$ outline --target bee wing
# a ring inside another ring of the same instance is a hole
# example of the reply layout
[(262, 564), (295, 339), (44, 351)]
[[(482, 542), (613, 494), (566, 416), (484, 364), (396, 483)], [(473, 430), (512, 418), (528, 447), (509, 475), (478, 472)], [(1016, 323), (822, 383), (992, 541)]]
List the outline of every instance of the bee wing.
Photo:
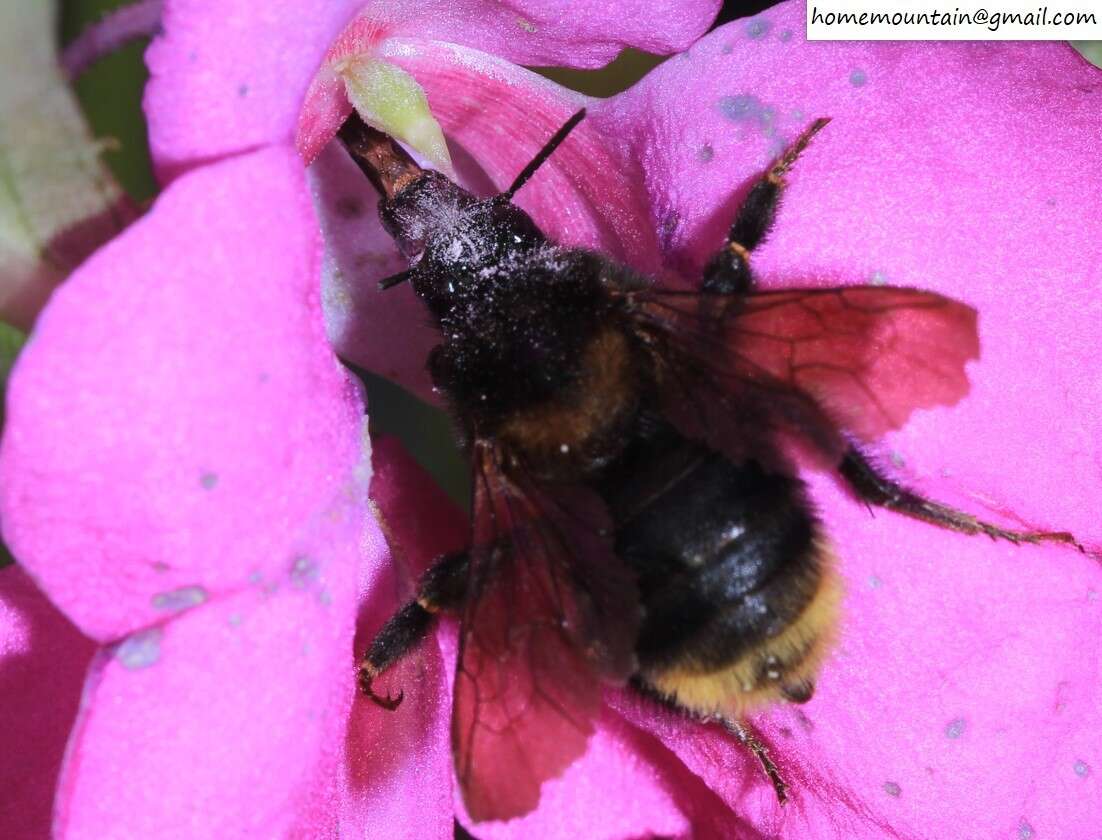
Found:
[(933, 292), (877, 286), (767, 292), (738, 297), (650, 289), (633, 293), (639, 328), (669, 353), (675, 388), (698, 390), (702, 384), (720, 392), (729, 407), (734, 405), (750, 425), (764, 420), (753, 413), (772, 402), (775, 422), (796, 427), (828, 451), (841, 446), (838, 429), (869, 441), (903, 425), (913, 410), (957, 403), (969, 390), (964, 364), (979, 355), (976, 310)]
[(541, 782), (560, 775), (583, 752), (601, 708), (600, 678), (625, 679), (633, 670), (638, 601), (632, 579), (613, 554), (606, 515), (595, 496), (549, 489), (523, 475), (507, 474), (500, 451), (491, 443), (479, 440), (474, 447), (474, 503), (471, 563), (454, 690), (452, 741), (458, 778), (469, 814), (474, 820), (508, 819), (536, 808)]

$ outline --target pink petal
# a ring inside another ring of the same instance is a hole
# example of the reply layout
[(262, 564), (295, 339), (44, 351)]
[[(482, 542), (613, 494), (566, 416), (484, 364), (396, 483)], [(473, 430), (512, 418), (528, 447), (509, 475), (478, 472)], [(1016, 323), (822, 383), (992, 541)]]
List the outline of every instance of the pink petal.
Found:
[(190, 164), (291, 137), (307, 87), (327, 50), (361, 7), (370, 20), (359, 29), (357, 39), (369, 44), (391, 35), (411, 35), (470, 45), (521, 63), (594, 67), (608, 63), (626, 45), (663, 53), (681, 49), (707, 29), (719, 6), (715, 0), (641, 2), (634, 0), (600, 4), (576, 3), (548, 5), (530, 0), (505, 4), (483, 0), (427, 0), (415, 4), (394, 0), (367, 4), (353, 0), (282, 0), (266, 3), (262, 14), (250, 0), (223, 0), (217, 4), (198, 0), (166, 2), (163, 37), (153, 44), (146, 58), (153, 76), (145, 98), (154, 157), (164, 175), (170, 177)]
[[(722, 237), (736, 200), (777, 148), (818, 115), (834, 118), (796, 166), (775, 231), (754, 262), (767, 287), (886, 282), (937, 289), (979, 308), (984, 358), (972, 368), (973, 394), (955, 408), (921, 413), (885, 443), (903, 475), (949, 500), (995, 517), (1014, 511), (1031, 525), (1071, 529), (1091, 547), (1100, 545), (1096, 506), (1102, 487), (1096, 344), (1102, 252), (1097, 194), (1081, 188), (1102, 176), (1097, 146), (1098, 107), (1085, 92), (1099, 87), (1098, 73), (1059, 45), (802, 45), (803, 5), (791, 4), (719, 30), (594, 115), (610, 139), (624, 136), (623, 157), (649, 161), (652, 223), (666, 230), (667, 261), (691, 277)], [(803, 794), (781, 816), (753, 762), (732, 775), (713, 734), (659, 724), (661, 737), (722, 796), (766, 833), (805, 838), (960, 835), (962, 827), (980, 836), (1082, 836), (1101, 805), (1090, 781), (1099, 724), (1097, 627), (1102, 573), (1095, 559), (1057, 548), (1022, 548), (959, 537), (879, 511), (872, 520), (827, 477), (813, 483), (848, 586), (848, 617), (836, 658), (825, 668), (817, 697), (804, 709), (812, 730), (792, 710), (774, 710), (762, 725)], [(1050, 247), (1038, 247), (1038, 235), (1051, 230)]]
[[(943, 469), (952, 471), (929, 485), (985, 496), (969, 503), (1016, 512), (1032, 523), (1097, 534), (1096, 501), (1102, 488), (1102, 442), (1096, 331), (1102, 308), (1102, 205), (1096, 192), (1081, 188), (1102, 178), (1102, 161), (1096, 153), (1099, 104), (1086, 92), (1102, 86), (1102, 76), (1069, 48), (1059, 44), (923, 45), (841, 43), (804, 45), (802, 4), (778, 6), (751, 23), (739, 22), (715, 31), (677, 61), (667, 62), (625, 95), (601, 105), (595, 117), (626, 159), (648, 160), (651, 224), (667, 230), (666, 259), (691, 277), (721, 240), (738, 198), (775, 151), (818, 115), (834, 117), (797, 164), (774, 233), (754, 259), (762, 284), (771, 287), (885, 282), (936, 290), (973, 304), (980, 312), (982, 358), (972, 369), (972, 396), (955, 408), (921, 413), (887, 443), (903, 452), (911, 474), (932, 480)], [(1070, 464), (1085, 481), (1066, 481)]]
[(0, 703), (4, 711), (0, 721), (0, 741), (5, 745), (0, 754), (0, 787), (4, 792), (0, 813), (0, 836), (19, 839), (48, 836), (55, 789), (68, 735), (77, 711), (82, 681), (96, 645), (80, 634), (42, 594), (19, 566), (0, 569)]
[[(386, 711), (360, 695), (353, 701), (347, 733), (347, 764), (343, 773), (340, 823), (342, 835), (399, 838), (445, 837), (452, 834), (453, 820), (451, 802), (452, 764), (448, 733), (451, 703), (439, 647), (432, 635), (376, 685), (380, 692), (405, 695), (397, 711)], [(371, 494), (392, 552), (367, 569), (361, 580), (361, 602), (356, 643), (357, 656), (362, 654), (383, 624), (414, 592), (416, 578), (439, 554), (461, 548), (467, 541), (468, 523), (427, 474), (411, 460), (396, 440), (383, 438), (374, 442)]]
[(326, 328), (331, 343), (339, 356), (400, 383), (427, 399), (433, 399), (425, 362), (429, 351), (439, 338), (424, 316), (424, 308), (407, 283), (382, 293), (377, 281), (408, 268), (408, 262), (400, 256), (393, 241), (378, 222), (378, 194), (339, 144), (332, 142), (307, 171), (325, 243), (325, 255), (322, 268), (322, 298)]
[(90, 636), (111, 640), (217, 595), (247, 587), (250, 580), (283, 575), (296, 559), (296, 542), (309, 538), (312, 519), (348, 489), (361, 448), (359, 400), (324, 340), (317, 289), (318, 240), (299, 161), (290, 150), (271, 150), (208, 167), (171, 187), (148, 216), (84, 264), (47, 307), (9, 382), (7, 422), (0, 457), (0, 504), (5, 540), (53, 601)]
[(281, 574), (267, 577), (242, 591), (224, 595), (160, 625), (143, 628), (104, 650), (92, 667), (62, 778), (55, 827), (56, 837), (102, 837), (105, 825), (119, 837), (164, 837), (184, 834), (206, 837), (331, 837), (336, 829), (337, 775), (343, 759), (343, 737), (350, 702), (353, 696), (351, 649), (361, 538), (369, 557), (381, 555), (382, 544), (374, 528), (365, 536), (366, 519), (360, 497), (346, 494), (320, 513), (309, 535), (284, 547), (283, 556), (298, 556)]
[[(951, 501), (996, 518), (1012, 511), (1036, 526), (1070, 528), (1092, 547), (1101, 543), (1096, 514), (1101, 480), (1094, 352), (1101, 265), (1097, 198), (1081, 186), (1102, 174), (1093, 149), (1098, 114), (1083, 91), (1097, 87), (1097, 74), (1059, 46), (939, 47), (801, 45), (802, 7), (790, 6), (720, 31), (619, 99), (597, 108), (593, 122), (627, 165), (647, 161), (650, 224), (661, 232), (668, 266), (694, 278), (704, 257), (721, 242), (736, 200), (777, 149), (819, 113), (836, 118), (798, 164), (775, 234), (755, 262), (767, 286), (887, 282), (936, 289), (979, 306), (984, 359), (972, 369), (973, 395), (955, 408), (922, 413), (884, 445), (904, 462), (895, 470)], [(738, 814), (768, 835), (804, 838), (914, 836), (1043, 832), (1053, 836), (1080, 836), (1100, 805), (1093, 789), (1101, 653), (1095, 641), (1102, 576), (1095, 559), (1057, 548), (1020, 548), (959, 537), (880, 511), (873, 520), (828, 478), (817, 477), (813, 488), (838, 552), (849, 592), (842, 642), (804, 716), (786, 707), (763, 716), (761, 726), (795, 786), (793, 806), (780, 813), (758, 768), (727, 738), (645, 708), (629, 719), (647, 725)], [(500, 185), (509, 179), (493, 168), (494, 140), (471, 129), (465, 142)], [(437, 97), (450, 76), (417, 71), (415, 49), (399, 60)], [(1030, 248), (1045, 217), (1058, 233), (1057, 248)], [(611, 801), (626, 791), (596, 774), (588, 782)], [(442, 120), (454, 136), (461, 121), (457, 114)]]

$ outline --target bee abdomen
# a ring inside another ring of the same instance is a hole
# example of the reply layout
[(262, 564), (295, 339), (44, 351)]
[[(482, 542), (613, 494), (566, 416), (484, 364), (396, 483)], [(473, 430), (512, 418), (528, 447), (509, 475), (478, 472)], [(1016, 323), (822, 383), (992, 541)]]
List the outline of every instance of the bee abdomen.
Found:
[(665, 426), (625, 452), (621, 462), (608, 472), (602, 490), (615, 517), (617, 552), (636, 572), (644, 614), (636, 649), (642, 679), (680, 704), (704, 713), (737, 711), (762, 699), (786, 698), (799, 703), (811, 697), (815, 673), (833, 629), (838, 594), (819, 529), (800, 480), (764, 469), (756, 460), (738, 464)]

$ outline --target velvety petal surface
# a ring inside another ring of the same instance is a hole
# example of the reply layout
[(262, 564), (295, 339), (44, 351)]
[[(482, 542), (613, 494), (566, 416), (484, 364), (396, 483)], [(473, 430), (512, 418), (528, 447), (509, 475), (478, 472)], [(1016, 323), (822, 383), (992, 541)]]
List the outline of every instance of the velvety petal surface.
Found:
[(208, 167), (171, 186), (148, 215), (84, 264), (46, 308), (9, 381), (7, 418), (0, 458), (0, 514), (6, 543), (56, 604), (90, 636), (110, 641), (225, 593), (249, 587), (250, 580), (285, 574), (295, 560), (295, 542), (309, 538), (318, 513), (347, 491), (360, 454), (361, 402), (325, 341), (317, 286), (319, 242), (300, 163), (292, 151), (273, 149)]
[[(420, 646), (375, 684), (381, 694), (404, 695), (400, 707), (390, 712), (357, 694), (348, 719), (345, 765), (342, 769), (339, 823), (342, 836), (401, 838), (452, 837), (452, 763), (448, 734), (451, 695), (435, 634), (431, 634)], [(387, 619), (415, 594), (416, 579), (440, 553), (461, 549), (468, 539), (468, 521), (394, 439), (378, 438), (373, 443), (371, 496), (389, 551), (364, 567), (360, 582), (360, 605), (356, 641), (357, 662)]]
[(342, 357), (401, 384), (426, 399), (433, 399), (425, 362), (430, 349), (439, 339), (425, 317), (423, 306), (407, 283), (382, 292), (378, 287), (379, 280), (408, 268), (408, 262), (399, 254), (392, 238), (383, 230), (378, 219), (378, 195), (341, 146), (332, 142), (307, 171), (325, 244), (325, 254), (322, 265), (322, 299), (327, 333), (334, 349)]
[[(834, 117), (796, 166), (775, 231), (754, 261), (765, 287), (892, 283), (936, 290), (975, 305), (980, 313), (982, 359), (970, 367), (972, 394), (955, 407), (918, 413), (879, 450), (887, 470), (939, 497), (1007, 524), (1072, 530), (1095, 553), (1102, 542), (1096, 515), (1102, 492), (1096, 324), (1102, 311), (1102, 241), (1098, 194), (1083, 185), (1099, 182), (1099, 73), (1060, 44), (805, 44), (803, 6), (791, 4), (720, 30), (622, 96), (594, 107), (585, 137), (620, 157), (620, 172), (640, 172), (665, 269), (691, 281), (724, 233), (752, 178), (815, 116)], [(810, 706), (765, 713), (758, 723), (794, 786), (793, 804), (780, 811), (758, 768), (727, 738), (625, 699), (616, 710), (654, 735), (751, 825), (744, 836), (830, 837), (1037, 836), (1086, 836), (1102, 806), (1097, 780), (1101, 650), (1096, 643), (1102, 579), (1097, 557), (1062, 548), (1023, 548), (945, 533), (880, 510), (872, 516), (826, 476), (811, 475), (814, 495), (837, 551), (848, 594), (841, 640)], [(418, 60), (426, 46), (393, 43), (389, 55), (422, 82), (446, 131), (472, 153), (498, 188), (510, 180), (491, 133), (515, 122), (496, 117), (529, 95), (524, 84), (513, 85), (499, 105), (492, 60)], [(494, 90), (476, 107), (434, 100), (462, 78), (465, 91)], [(582, 155), (565, 168), (580, 180), (606, 175)], [(542, 224), (540, 203), (556, 201), (536, 183), (527, 197)], [(608, 800), (634, 793), (612, 782), (603, 788)], [(573, 137), (551, 162), (570, 153)]]
[[(888, 283), (933, 289), (966, 301), (980, 311), (982, 359), (970, 368), (973, 392), (955, 408), (921, 412), (882, 446), (887, 469), (933, 494), (1007, 523), (1073, 530), (1091, 550), (1102, 542), (1096, 518), (1102, 483), (1096, 351), (1102, 277), (1102, 216), (1097, 193), (1082, 188), (1102, 177), (1097, 134), (1102, 76), (1063, 45), (803, 44), (803, 4), (790, 4), (717, 31), (594, 114), (609, 138), (622, 138), (624, 159), (647, 161), (652, 224), (664, 232), (667, 265), (693, 277), (722, 235), (752, 177), (815, 116), (834, 117), (796, 166), (774, 233), (753, 260), (765, 287)], [(948, 534), (882, 511), (872, 517), (823, 475), (813, 485), (847, 585), (847, 616), (837, 654), (824, 670), (817, 696), (802, 712), (776, 710), (762, 728), (802, 793), (781, 813), (759, 775), (749, 793), (701, 735), (678, 725), (663, 738), (766, 836), (951, 836), (966, 830), (982, 836), (1085, 836), (1102, 803), (1094, 774), (1102, 649), (1096, 644), (1102, 574), (1097, 558), (1061, 548), (1021, 548)]]
[(328, 837), (336, 833), (337, 776), (341, 768), (343, 735), (354, 690), (351, 651), (354, 626), (357, 569), (362, 543), (369, 554), (381, 555), (377, 530), (364, 537), (365, 514), (361, 493), (347, 492), (318, 514), (315, 526), (286, 549), (287, 567), (257, 578), (248, 588), (215, 598), (160, 625), (143, 628), (105, 649), (92, 665), (60, 785), (54, 832), (58, 838), (137, 837)]
[(13, 565), (0, 569), (0, 707), (4, 708), (0, 720), (0, 788), (5, 792), (0, 802), (0, 836), (17, 840), (49, 836), (55, 790), (68, 736), (77, 712), (81, 686), (96, 645), (84, 636), (49, 602), (20, 567)]
[(693, 277), (718, 242), (750, 180), (783, 145), (819, 115), (833, 118), (796, 165), (774, 232), (753, 261), (764, 287), (885, 283), (938, 290), (980, 310), (981, 360), (970, 369), (972, 396), (954, 408), (920, 413), (888, 442), (906, 461), (907, 473), (965, 494), (984, 494), (972, 503), (1012, 511), (1036, 524), (1097, 533), (1096, 503), (1102, 488), (1102, 409), (1094, 397), (1102, 386), (1096, 357), (1098, 321), (1102, 311), (1102, 196), (1083, 187), (1102, 178), (1097, 127), (1102, 111), (1102, 73), (1063, 44), (891, 44), (803, 43), (803, 6), (788, 3), (750, 21), (718, 29), (677, 60), (665, 63), (633, 90), (599, 107), (594, 117), (628, 160), (645, 160), (651, 197), (651, 224), (667, 232), (663, 242), (668, 263)]
[(412, 35), (474, 46), (519, 63), (592, 67), (608, 63), (625, 45), (662, 53), (683, 49), (712, 23), (719, 4), (714, 0), (621, 0), (603, 4), (476, 0), (430, 0), (426, 2), (395, 0), (366, 4), (359, 0), (279, 0), (265, 4), (262, 11), (250, 0), (170, 0), (165, 4), (164, 35), (155, 42), (146, 56), (152, 75), (146, 98), (151, 147), (161, 172), (166, 178), (195, 163), (259, 145), (290, 140), (308, 86), (324, 56), (345, 27), (364, 11), (355, 40), (369, 46), (392, 36)]

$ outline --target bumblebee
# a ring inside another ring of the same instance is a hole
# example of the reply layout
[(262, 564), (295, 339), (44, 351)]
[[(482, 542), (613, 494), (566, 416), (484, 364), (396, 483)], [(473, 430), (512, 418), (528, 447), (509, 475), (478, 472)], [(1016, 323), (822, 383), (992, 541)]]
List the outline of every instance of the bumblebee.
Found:
[(927, 291), (887, 286), (768, 291), (756, 289), (750, 257), (770, 231), (790, 168), (828, 119), (815, 120), (754, 182), (696, 290), (666, 289), (596, 252), (552, 243), (512, 198), (585, 116), (581, 110), (564, 125), (503, 193), (482, 200), (435, 171), (422, 170), (394, 140), (351, 115), (338, 137), (381, 196), (381, 219), (411, 268), (382, 282), (384, 289), (409, 281), (441, 334), (427, 362), (434, 385), (446, 400), (472, 463), (472, 526), (467, 548), (438, 558), (418, 583), (416, 598), (397, 611), (370, 645), (358, 672), (362, 693), (391, 709), (403, 698), (378, 695), (372, 683), (427, 634), (437, 614), (451, 611), (462, 619), (451, 732), (456, 770), (468, 812), (476, 821), (517, 817), (537, 807), (541, 782), (560, 774), (583, 753), (601, 707), (601, 682), (625, 683), (696, 718), (719, 721), (756, 755), (781, 802), (787, 797), (782, 771), (742, 718), (767, 702), (808, 703), (837, 624), (841, 593), (826, 536), (782, 442), (795, 439), (833, 467), (859, 499), (951, 530), (1017, 542), (1074, 541), (1068, 533), (1007, 530), (914, 493), (882, 473), (857, 446), (901, 426), (914, 409), (956, 403), (969, 389), (963, 366), (978, 355), (977, 313), (966, 305)]

